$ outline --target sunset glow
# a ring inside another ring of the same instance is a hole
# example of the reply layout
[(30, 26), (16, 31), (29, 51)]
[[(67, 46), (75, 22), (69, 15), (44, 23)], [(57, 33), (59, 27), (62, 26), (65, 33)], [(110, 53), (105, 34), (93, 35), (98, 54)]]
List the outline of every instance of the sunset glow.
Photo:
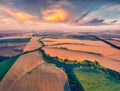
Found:
[(52, 9), (50, 10), (46, 10), (42, 12), (43, 18), (45, 21), (52, 22), (65, 22), (68, 18), (68, 14), (65, 10), (59, 9)]
[(0, 0), (0, 91), (120, 91), (120, 0)]
[[(98, 2), (99, 1), (95, 0), (94, 2), (89, 2), (89, 4), (87, 7), (88, 1), (76, 0), (34, 0), (28, 0), (30, 1), (24, 0), (2, 0), (0, 4), (0, 23), (1, 23), (0, 28), (1, 30), (14, 29), (22, 29), (23, 31), (26, 26), (26, 30), (29, 30), (29, 26), (31, 26), (31, 29), (34, 30), (39, 30), (48, 28), (51, 29), (49, 30), (54, 29), (53, 26), (57, 26), (56, 28), (60, 27), (64, 30), (67, 31), (71, 31), (73, 30), (71, 29), (82, 31), (86, 30), (88, 31), (97, 30), (119, 30), (120, 28), (120, 19), (119, 17), (120, 13), (119, 6), (120, 8), (119, 2), (118, 4), (116, 3), (120, 0), (113, 1), (109, 1), (109, 0), (105, 2), (102, 0)], [(61, 27), (61, 23), (62, 25), (63, 23), (63, 27)], [(9, 27), (9, 26), (13, 26), (14, 27)]]

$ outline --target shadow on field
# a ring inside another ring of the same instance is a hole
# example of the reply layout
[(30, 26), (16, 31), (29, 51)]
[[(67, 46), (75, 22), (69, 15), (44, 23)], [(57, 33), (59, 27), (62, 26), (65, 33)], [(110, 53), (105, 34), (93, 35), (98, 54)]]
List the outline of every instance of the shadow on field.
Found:
[(72, 69), (71, 71), (66, 73), (68, 77), (70, 87), (71, 91), (85, 91), (83, 87), (80, 82), (80, 80), (79, 82), (75, 75)]
[(66, 81), (64, 85), (64, 91), (70, 91), (70, 89), (68, 81)]

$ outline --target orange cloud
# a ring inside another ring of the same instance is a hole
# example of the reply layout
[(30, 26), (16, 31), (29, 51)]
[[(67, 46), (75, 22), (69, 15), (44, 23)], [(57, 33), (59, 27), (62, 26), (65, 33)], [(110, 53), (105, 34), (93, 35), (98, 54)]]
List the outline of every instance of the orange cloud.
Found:
[(33, 16), (27, 13), (18, 11), (14, 11), (6, 8), (0, 7), (0, 11), (1, 11), (7, 15), (11, 17), (21, 23), (28, 21), (33, 21), (38, 20), (38, 17), (37, 16)]
[(53, 9), (49, 9), (42, 11), (43, 18), (45, 21), (52, 22), (63, 22), (67, 21), (69, 16), (67, 12), (65, 10), (58, 8), (51, 8)]

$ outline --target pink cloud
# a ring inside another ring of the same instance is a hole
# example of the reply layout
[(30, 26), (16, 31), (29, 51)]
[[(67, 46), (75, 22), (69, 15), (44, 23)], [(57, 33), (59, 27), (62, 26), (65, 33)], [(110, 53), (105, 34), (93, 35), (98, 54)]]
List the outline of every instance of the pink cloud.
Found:
[(7, 15), (12, 18), (21, 23), (28, 21), (34, 21), (38, 20), (38, 17), (36, 16), (34, 16), (24, 12), (12, 10), (7, 8), (0, 7), (0, 11), (1, 11), (6, 15)]

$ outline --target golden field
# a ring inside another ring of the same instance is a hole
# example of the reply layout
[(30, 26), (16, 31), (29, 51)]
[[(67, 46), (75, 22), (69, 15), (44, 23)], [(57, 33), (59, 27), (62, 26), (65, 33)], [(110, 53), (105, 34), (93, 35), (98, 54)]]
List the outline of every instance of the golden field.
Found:
[(46, 38), (43, 40), (45, 45), (47, 45), (44, 48), (45, 52), (51, 56), (57, 56), (64, 59), (68, 59), (81, 61), (86, 60), (95, 61), (95, 60), (99, 62), (102, 66), (115, 70), (120, 72), (120, 68), (119, 67), (120, 63), (120, 59), (119, 54), (120, 56), (120, 51), (114, 48), (113, 48), (105, 43), (101, 41), (85, 40), (81, 40), (69, 38)]
[[(0, 91), (16, 91), (17, 88), (17, 91), (70, 91), (68, 80), (67, 76), (66, 76), (65, 72), (60, 69), (56, 67), (51, 66), (45, 62), (42, 58), (42, 54), (38, 51), (35, 49), (38, 49), (40, 46), (38, 39), (41, 39), (39, 38), (35, 38), (33, 37), (29, 43), (26, 46), (24, 51), (29, 53), (23, 54), (20, 56), (9, 70), (0, 83)], [(29, 51), (34, 51), (32, 52), (27, 52)]]

